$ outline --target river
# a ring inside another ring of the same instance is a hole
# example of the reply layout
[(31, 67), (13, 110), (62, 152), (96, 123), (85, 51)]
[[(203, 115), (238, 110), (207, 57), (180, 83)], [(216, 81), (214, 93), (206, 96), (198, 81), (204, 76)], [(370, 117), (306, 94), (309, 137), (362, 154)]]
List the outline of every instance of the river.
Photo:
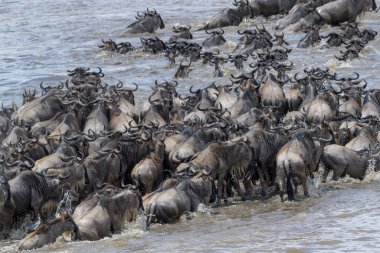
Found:
[[(191, 220), (181, 219), (179, 223), (168, 225), (154, 225), (148, 230), (144, 229), (142, 216), (135, 224), (129, 224), (122, 234), (94, 242), (66, 242), (61, 238), (55, 243), (36, 252), (124, 252), (128, 251), (145, 252), (309, 252), (376, 252), (380, 247), (379, 229), (380, 219), (380, 190), (379, 175), (371, 171), (363, 181), (344, 179), (337, 182), (320, 185), (317, 178), (310, 186), (312, 197), (291, 203), (280, 203), (278, 195), (264, 201), (231, 202), (221, 209), (201, 207)], [(122, 36), (125, 27), (132, 22), (137, 11), (142, 11), (147, 7), (156, 8), (164, 20), (166, 28), (146, 37), (157, 36), (166, 41), (171, 35), (171, 28), (175, 23), (188, 24), (195, 29), (220, 9), (231, 5), (231, 1), (222, 0), (194, 1), (189, 2), (175, 0), (157, 1), (118, 0), (102, 1), (89, 0), (75, 1), (33, 0), (29, 1), (1, 0), (0, 5), (0, 32), (1, 36), (0, 59), (0, 101), (7, 105), (14, 101), (20, 105), (23, 88), (38, 88), (40, 83), (56, 84), (66, 78), (66, 70), (81, 66), (102, 68), (105, 74), (104, 82), (113, 83), (121, 79), (127, 86), (136, 81), (140, 87), (136, 96), (139, 101), (145, 100), (155, 80), (170, 80), (177, 69), (170, 69), (167, 61), (162, 54), (153, 56), (138, 51), (125, 55), (101, 51), (98, 47), (103, 39), (111, 38), (117, 42), (128, 41), (135, 46), (140, 45), (139, 35)], [(295, 48), (303, 33), (286, 33), (285, 38), (293, 49), (289, 59), (294, 62), (296, 71), (309, 66), (327, 66), (339, 73), (357, 72), (368, 81), (370, 88), (379, 88), (380, 76), (379, 64), (380, 44), (378, 37), (367, 45), (358, 59), (348, 62), (339, 62), (333, 57), (340, 49), (322, 49), (318, 47), (306, 49)], [(202, 88), (212, 82), (212, 66), (201, 67), (201, 63), (196, 63), (188, 79), (179, 80), (179, 91), (186, 92), (192, 84)], [(265, 24), (271, 32), (276, 18), (269, 19), (257, 18), (241, 24), (240, 28), (230, 27), (225, 29), (226, 45), (220, 48), (222, 52), (231, 52), (238, 40), (237, 29), (249, 28), (254, 24)], [(380, 13), (368, 13), (359, 19), (359, 28), (380, 29)], [(0, 252), (12, 252), (17, 250), (17, 240), (12, 239), (0, 242)], [(204, 32), (193, 32), (195, 42), (200, 43), (205, 37)], [(233, 65), (229, 63), (223, 66), (226, 76), (235, 72)], [(217, 78), (216, 84), (229, 83), (228, 78)], [(325, 34), (332, 28), (324, 27), (320, 33)]]

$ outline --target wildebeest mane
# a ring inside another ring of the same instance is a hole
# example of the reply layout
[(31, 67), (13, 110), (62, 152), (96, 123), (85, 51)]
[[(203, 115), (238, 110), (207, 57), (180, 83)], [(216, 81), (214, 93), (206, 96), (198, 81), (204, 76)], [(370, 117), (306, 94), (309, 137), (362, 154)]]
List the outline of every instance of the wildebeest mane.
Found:
[(304, 148), (305, 149), (309, 151), (314, 151), (316, 148), (314, 141), (311, 135), (306, 131), (299, 131), (296, 133), (291, 137), (292, 145), (295, 144), (299, 144), (303, 146)]

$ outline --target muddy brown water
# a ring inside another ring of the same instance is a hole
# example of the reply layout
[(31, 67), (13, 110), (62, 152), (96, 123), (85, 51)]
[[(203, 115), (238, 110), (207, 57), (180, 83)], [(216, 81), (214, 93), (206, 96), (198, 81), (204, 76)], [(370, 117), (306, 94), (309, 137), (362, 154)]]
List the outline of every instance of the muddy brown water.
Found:
[[(278, 196), (262, 201), (235, 202), (231, 199), (226, 207), (218, 208), (200, 207), (191, 220), (181, 219), (178, 223), (169, 225), (154, 225), (148, 230), (144, 230), (144, 218), (140, 217), (136, 223), (128, 224), (122, 234), (94, 242), (66, 242), (62, 237), (55, 243), (36, 252), (125, 252), (129, 251), (144, 252), (341, 252), (377, 252), (380, 248), (380, 175), (370, 171), (363, 182), (346, 178), (334, 183), (319, 184), (318, 177), (309, 184), (312, 197), (291, 203), (281, 203)], [(171, 28), (175, 23), (189, 24), (195, 29), (217, 11), (230, 5), (230, 1), (223, 0), (205, 1), (179, 1), (175, 0), (159, 1), (123, 1), (119, 0), (103, 1), (86, 0), (78, 1), (62, 1), (44, 0), (16, 1), (2, 0), (0, 4), (0, 101), (6, 105), (14, 101), (21, 103), (22, 88), (37, 88), (42, 81), (53, 85), (65, 79), (67, 70), (78, 66), (101, 67), (106, 75), (104, 81), (110, 84), (120, 80), (127, 84), (138, 83), (140, 88), (136, 96), (141, 102), (145, 99), (156, 79), (160, 80), (171, 79), (177, 69), (168, 67), (168, 63), (162, 54), (153, 56), (138, 51), (127, 55), (99, 51), (97, 47), (103, 39), (111, 38), (117, 42), (128, 41), (135, 46), (140, 45), (139, 35), (120, 36), (125, 27), (133, 21), (136, 11), (150, 7), (157, 8), (167, 27), (145, 37), (156, 36), (166, 40), (171, 36)], [(294, 72), (309, 66), (327, 66), (339, 73), (357, 72), (368, 81), (370, 88), (379, 88), (379, 58), (380, 42), (378, 37), (367, 45), (358, 59), (348, 62), (339, 62), (333, 57), (340, 49), (322, 49), (318, 47), (306, 49), (295, 48), (303, 33), (286, 33), (285, 39), (289, 41), (293, 50), (288, 59), (295, 63)], [(229, 83), (228, 78), (212, 78), (213, 67), (196, 63), (188, 79), (179, 80), (179, 91), (186, 92), (191, 85), (202, 88), (216, 79), (216, 84)], [(251, 28), (253, 24), (265, 24), (270, 32), (276, 21), (276, 17), (267, 20), (260, 17), (244, 23), (239, 27), (225, 27), (227, 44), (221, 47), (222, 53), (228, 54), (233, 50), (239, 37), (236, 33), (237, 29)], [(380, 29), (380, 13), (368, 13), (359, 19), (359, 28)], [(17, 230), (10, 240), (0, 241), (0, 252), (17, 252)], [(226, 76), (237, 72), (229, 62), (223, 66)], [(205, 37), (204, 32), (193, 32), (196, 42), (200, 43)], [(322, 35), (333, 29), (326, 26), (321, 30)]]

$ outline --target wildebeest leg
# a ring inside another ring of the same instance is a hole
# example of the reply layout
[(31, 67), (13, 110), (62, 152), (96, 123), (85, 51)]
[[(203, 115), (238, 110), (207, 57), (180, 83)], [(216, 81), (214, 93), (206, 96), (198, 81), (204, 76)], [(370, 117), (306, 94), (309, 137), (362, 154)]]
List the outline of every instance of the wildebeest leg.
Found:
[(262, 192), (261, 190), (262, 196), (264, 196), (266, 195), (266, 181), (265, 181), (262, 169), (262, 166), (258, 166), (258, 170), (260, 181), (260, 183), (262, 187)]
[(286, 183), (285, 178), (283, 178), (277, 183), (279, 183), (279, 187), (280, 195), (281, 202), (284, 202), (284, 194), (285, 188), (284, 190)]
[(212, 193), (210, 197), (210, 203), (211, 203), (215, 202), (216, 198), (217, 192), (214, 180), (212, 183)]
[(325, 183), (328, 175), (330, 171), (330, 169), (326, 166), (325, 166), (323, 174), (321, 180), (322, 183)]
[(125, 220), (121, 217), (116, 216), (118, 215), (113, 215), (115, 216), (111, 218), (111, 232), (114, 233), (121, 233), (122, 226), (122, 222)]
[(223, 186), (225, 174), (224, 172), (219, 172), (218, 175), (218, 198), (217, 205), (219, 206), (221, 205), (221, 201), (223, 190)]
[[(3, 207), (3, 210), (0, 210), (0, 238), (2, 237), (6, 238), (9, 236), (9, 232), (12, 224), (13, 222), (14, 211), (7, 208)], [(7, 213), (3, 215), (2, 212), (3, 212)]]
[(238, 195), (242, 197), (242, 200), (244, 200), (245, 195), (246, 191), (245, 189), (244, 182), (240, 180), (235, 180), (233, 181), (234, 187), (236, 190), (238, 194)]
[(253, 190), (253, 184), (251, 180), (249, 179), (245, 179), (243, 183), (244, 183), (244, 186), (246, 190), (246, 196), (248, 196), (252, 197), (254, 191)]
[(301, 176), (300, 178), (299, 176), (302, 185), (303, 187), (304, 195), (307, 197), (309, 197), (309, 195), (307, 187), (307, 176)]
[(299, 185), (297, 181), (294, 179), (293, 178), (294, 188), (294, 194), (297, 195), (298, 191), (298, 185)]
[(336, 181), (343, 175), (347, 168), (347, 166), (343, 167), (340, 166), (338, 167), (333, 170), (333, 174), (332, 179), (334, 181)]

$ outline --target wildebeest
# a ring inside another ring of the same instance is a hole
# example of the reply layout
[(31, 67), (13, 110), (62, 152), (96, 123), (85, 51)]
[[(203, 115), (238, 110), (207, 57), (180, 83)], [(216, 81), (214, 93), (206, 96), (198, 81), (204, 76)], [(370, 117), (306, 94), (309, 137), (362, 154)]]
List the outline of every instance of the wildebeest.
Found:
[(282, 32), (277, 32), (274, 34), (275, 38), (274, 40), (273, 38), (274, 45), (278, 46), (282, 46), (283, 44), (288, 45), (290, 44), (284, 40), (284, 33)]
[(240, 71), (242, 71), (244, 69), (243, 62), (246, 61), (247, 61), (249, 55), (243, 54), (239, 54), (232, 56), (231, 54), (228, 59), (229, 61), (234, 63), (235, 67)]
[[(28, 91), (24, 88), (24, 92), (22, 96), (23, 96), (23, 103), (22, 103), (23, 105), (34, 100), (35, 98), (36, 100), (36, 89), (33, 89), (33, 93), (30, 88)], [(368, 31), (364, 31), (363, 34), (366, 38), (372, 34), (373, 35), (373, 33), (371, 33), (371, 32), (367, 30)]]
[(165, 25), (160, 15), (161, 14), (158, 14), (156, 10), (150, 11), (148, 8), (147, 11), (142, 14), (144, 15), (140, 15), (138, 11), (136, 18), (138, 20), (134, 22), (127, 27), (129, 32), (132, 33), (151, 33), (155, 32), (158, 28), (162, 29), (165, 28)]
[(262, 187), (262, 194), (265, 195), (267, 187), (273, 185), (275, 180), (276, 170), (275, 157), (278, 151), (288, 140), (288, 136), (285, 136), (278, 133), (273, 133), (261, 129), (253, 128), (241, 136), (231, 140), (243, 140), (244, 138), (248, 138), (249, 144), (253, 151), (252, 163), (255, 163), (257, 166), (257, 170)]
[(316, 171), (322, 153), (322, 149), (318, 143), (315, 143), (313, 139), (309, 133), (305, 131), (298, 131), (292, 138), (292, 139), (279, 150), (276, 157), (276, 181), (279, 187), (281, 201), (284, 201), (283, 195), (286, 187), (288, 195), (288, 200), (290, 201), (294, 200), (294, 194), (291, 181), (292, 178), (297, 178), (303, 186), (304, 195), (308, 197), (309, 195), (307, 187), (307, 179), (311, 174), (311, 173)]
[(375, 31), (366, 29), (362, 31), (361, 31), (358, 33), (357, 34), (359, 38), (363, 41), (369, 41), (374, 40), (376, 36), (378, 33)]
[(344, 43), (344, 36), (340, 34), (336, 33), (331, 33), (325, 36), (319, 36), (322, 38), (327, 39), (326, 44), (322, 47), (337, 47), (342, 46), (340, 45)]
[(304, 38), (300, 40), (297, 46), (299, 48), (306, 48), (310, 46), (314, 46), (318, 43), (319, 43), (321, 39), (319, 35), (319, 31), (320, 27), (318, 26), (313, 26), (315, 27), (311, 27), (309, 31), (307, 33)]
[(374, 0), (337, 0), (332, 2), (331, 2), (321, 6), (316, 9), (321, 18), (322, 18), (321, 23), (335, 24), (335, 25), (346, 21), (351, 22), (355, 22), (358, 15), (362, 13), (371, 9), (374, 10), (377, 8), (376, 1)]
[(153, 53), (153, 54), (157, 54), (165, 50), (166, 48), (166, 44), (160, 39), (158, 37), (150, 38), (144, 39), (146, 38), (141, 37), (140, 39), (142, 43), (142, 48), (144, 52)]
[(222, 133), (212, 134), (215, 129), (211, 128), (205, 128), (188, 128), (184, 129), (181, 133), (181, 139), (177, 138), (177, 143), (169, 154), (169, 159), (174, 168), (181, 163), (186, 162), (191, 160), (194, 154), (201, 151), (206, 148), (207, 144), (214, 141), (219, 141), (227, 139)]
[(132, 51), (136, 49), (132, 46), (132, 44), (128, 42), (120, 42), (122, 43), (118, 43), (117, 46), (116, 51), (121, 54), (127, 54), (127, 53)]
[(290, 25), (295, 23), (305, 16), (310, 12), (314, 11), (315, 5), (315, 1), (309, 1), (304, 3), (300, 3), (294, 6), (285, 17), (279, 20), (275, 27), (275, 29), (279, 29), (281, 30), (285, 28)]
[(100, 48), (101, 48), (106, 51), (116, 51), (117, 49), (117, 44), (111, 39), (110, 39), (106, 41), (105, 42), (102, 38), (103, 45), (97, 46)]
[(234, 0), (233, 6), (234, 5), (238, 7), (236, 8), (226, 8), (221, 11), (220, 11), (210, 18), (200, 30), (207, 30), (224, 27), (229, 26), (236, 26), (240, 24), (243, 20), (244, 18), (248, 16), (253, 17), (252, 9), (250, 5), (249, 4), (248, 0), (239, 0), (241, 1)]
[(147, 223), (148, 227), (152, 222), (161, 223), (172, 223), (177, 221), (180, 217), (180, 216), (186, 212), (192, 212), (196, 210), (199, 204), (203, 203), (208, 205), (212, 191), (212, 181), (201, 171), (194, 177), (189, 179), (185, 179), (181, 181), (176, 185), (165, 190), (153, 192), (149, 197), (144, 200), (144, 207), (147, 217), (148, 215)]
[(180, 25), (176, 26), (177, 25), (173, 26), (173, 32), (176, 34), (169, 39), (169, 43), (170, 43), (179, 39), (193, 39), (193, 36), (190, 31), (191, 27), (192, 26), (184, 25)]
[(189, 74), (192, 70), (190, 67), (191, 65), (191, 59), (187, 65), (186, 66), (183, 62), (185, 58), (183, 58), (180, 63), (180, 66), (178, 68), (176, 73), (175, 74), (174, 78), (178, 79), (179, 78), (187, 78)]
[(322, 178), (322, 182), (325, 182), (328, 175), (332, 169), (333, 173), (332, 180), (337, 180), (341, 177), (348, 175), (353, 178), (359, 179), (363, 179), (366, 171), (370, 162), (370, 159), (375, 158), (375, 171), (378, 171), (380, 168), (380, 159), (379, 154), (374, 155), (370, 155), (368, 150), (366, 151), (356, 152), (350, 149), (336, 144), (326, 146), (323, 150), (323, 154), (321, 159), (324, 165), (324, 172)]
[[(208, 170), (211, 178), (218, 181), (218, 191), (217, 195), (218, 199), (218, 205), (222, 204), (221, 203), (223, 188), (223, 184), (225, 177), (229, 174), (233, 175), (235, 179), (235, 183), (238, 184), (240, 179), (242, 180), (252, 173), (249, 169), (252, 158), (252, 152), (250, 148), (246, 143), (236, 140), (238, 141), (230, 141), (210, 143), (204, 150), (194, 155), (190, 162), (182, 164), (177, 167), (176, 171), (180, 173), (185, 170), (190, 170), (199, 171)], [(238, 188), (237, 191), (242, 190)]]
[(249, 3), (252, 9), (253, 15), (253, 16), (257, 16), (261, 15), (267, 17), (273, 15), (288, 13), (292, 8), (293, 6), (299, 2), (302, 2), (299, 0), (251, 0)]
[(147, 156), (147, 157), (140, 161), (132, 170), (131, 175), (133, 180), (137, 185), (140, 189), (141, 193), (144, 194), (152, 192), (159, 184), (162, 177), (163, 169), (163, 162), (165, 149), (165, 145), (163, 142), (163, 138), (153, 137), (152, 150)]
[(86, 172), (87, 190), (92, 191), (104, 183), (114, 184), (117, 185), (120, 181), (123, 176), (123, 172), (121, 152), (122, 147), (120, 143), (114, 141), (110, 141), (98, 150), (92, 154), (87, 157), (84, 162), (84, 167)]
[(23, 215), (32, 210), (35, 214), (39, 214), (43, 218), (55, 209), (57, 203), (62, 199), (62, 190), (59, 186), (60, 182), (58, 179), (49, 180), (40, 174), (30, 171), (23, 171), (18, 176), (11, 180), (7, 181), (2, 176), (0, 185), (1, 189), (0, 203), (1, 204), (0, 221), (3, 233), (7, 235), (15, 217)]
[(224, 34), (224, 30), (222, 29), (218, 30), (215, 30), (211, 32), (207, 31), (209, 30), (204, 31), (208, 34), (211, 34), (211, 37), (205, 39), (202, 44), (203, 47), (209, 47), (221, 45), (225, 43), (226, 41), (226, 40), (223, 35)]
[(72, 218), (66, 214), (62, 214), (61, 216), (57, 218), (40, 225), (32, 232), (27, 235), (24, 239), (20, 241), (18, 249), (21, 250), (30, 250), (43, 247), (48, 244), (55, 242), (58, 237), (67, 232), (75, 234), (76, 230), (76, 226)]
[(19, 121), (23, 120), (25, 122), (37, 122), (49, 119), (65, 108), (61, 100), (65, 92), (58, 88), (63, 88), (63, 85), (56, 89), (51, 89), (42, 96), (22, 106), (16, 113), (15, 120)]
[(364, 119), (374, 117), (372, 118), (380, 119), (380, 90), (374, 89), (373, 90), (369, 90), (364, 93), (365, 94), (363, 102), (363, 104), (361, 112), (361, 118)]
[(281, 113), (283, 115), (287, 112), (288, 108), (286, 98), (285, 100), (285, 95), (280, 82), (274, 76), (272, 73), (269, 73), (268, 78), (259, 88), (259, 93), (261, 97), (261, 105), (264, 106), (272, 106), (278, 109)]
[(91, 241), (98, 240), (104, 237), (109, 236), (113, 233), (120, 233), (125, 221), (132, 221), (136, 219), (139, 208), (142, 207), (141, 198), (135, 192), (130, 189), (119, 189), (113, 186), (106, 187), (101, 190), (99, 190), (90, 195), (76, 207), (72, 216), (77, 227), (76, 239), (83, 240), (89, 240)]

